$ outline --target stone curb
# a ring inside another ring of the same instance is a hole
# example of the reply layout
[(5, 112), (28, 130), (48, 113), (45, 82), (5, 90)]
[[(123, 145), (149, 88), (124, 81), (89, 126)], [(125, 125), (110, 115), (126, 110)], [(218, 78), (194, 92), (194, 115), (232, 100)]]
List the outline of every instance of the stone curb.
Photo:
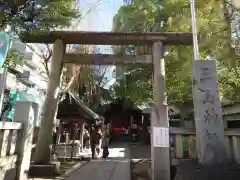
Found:
[(69, 170), (62, 175), (54, 178), (32, 178), (34, 177), (27, 179), (30, 180), (64, 180), (68, 178), (69, 176), (70, 178), (71, 173), (75, 172), (76, 171), (87, 164), (89, 161), (83, 161), (85, 162), (80, 162), (71, 167)]
[(71, 167), (71, 168), (62, 175), (56, 178), (57, 179), (64, 179), (68, 178), (71, 174), (72, 173), (76, 171), (87, 164), (88, 163), (90, 162), (88, 161), (83, 161), (85, 162), (80, 162)]

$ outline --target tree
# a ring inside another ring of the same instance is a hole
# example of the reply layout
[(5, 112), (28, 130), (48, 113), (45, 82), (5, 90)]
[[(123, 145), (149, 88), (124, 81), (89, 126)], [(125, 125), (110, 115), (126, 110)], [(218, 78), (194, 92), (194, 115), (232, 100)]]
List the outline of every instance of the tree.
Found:
[(1, 2), (0, 22), (0, 28), (4, 28), (8, 26), (12, 26), (17, 32), (22, 31), (28, 31), (32, 29), (49, 30), (53, 28), (65, 27), (71, 25), (71, 20), (75, 18), (79, 18), (80, 14), (76, 6), (78, 1), (72, 0), (65, 1), (63, 0), (23, 0), (13, 1), (5, 0)]
[(115, 97), (120, 99), (122, 98), (131, 99), (135, 104), (136, 105), (140, 105), (144, 102), (151, 102), (152, 97), (153, 93), (152, 88), (152, 80), (151, 82), (152, 73), (151, 68), (147, 67), (143, 68), (140, 67), (138, 68), (128, 67), (130, 68), (125, 69), (126, 72), (120, 80), (112, 86), (115, 92)]
[[(140, 31), (144, 32), (148, 31), (162, 32), (160, 31), (187, 32), (191, 32), (191, 17), (189, 4), (188, 0), (155, 1), (153, 0), (133, 0), (120, 8), (114, 19), (115, 23), (114, 24), (113, 31)], [(200, 41), (199, 43), (201, 59), (213, 58), (217, 60), (220, 68), (225, 68), (229, 72), (230, 68), (238, 68), (238, 64), (239, 56), (236, 55), (233, 43), (230, 25), (233, 21), (228, 13), (225, 1), (210, 0), (212, 1), (196, 1), (197, 21)], [(168, 50), (168, 55), (165, 57), (166, 61), (166, 78), (168, 98), (168, 103), (178, 105), (181, 109), (187, 106), (192, 106), (192, 99), (191, 76), (193, 56), (193, 52), (192, 47), (182, 46), (173, 47), (169, 45)], [(142, 48), (130, 46), (118, 48), (114, 48), (115, 52), (139, 54), (143, 51), (150, 52)], [(134, 81), (130, 83), (132, 87), (138, 87), (139, 81), (147, 89), (151, 83), (151, 75), (147, 79), (136, 76)], [(139, 92), (138, 97), (140, 101), (146, 100), (151, 95)], [(221, 94), (229, 94), (221, 91)], [(139, 89), (137, 88), (131, 91), (136, 91)], [(144, 69), (139, 70), (144, 72)]]
[(4, 63), (4, 66), (8, 68), (14, 68), (12, 69), (16, 68), (17, 64), (18, 65), (22, 66), (24, 63), (24, 59), (23, 55), (22, 55), (15, 49), (10, 49), (7, 55), (6, 59)]

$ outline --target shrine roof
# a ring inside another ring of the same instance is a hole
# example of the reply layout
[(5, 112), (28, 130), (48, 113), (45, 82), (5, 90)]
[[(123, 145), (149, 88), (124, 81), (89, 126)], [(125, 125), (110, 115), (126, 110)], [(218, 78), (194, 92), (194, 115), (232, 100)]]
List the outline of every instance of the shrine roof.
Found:
[(57, 116), (59, 119), (67, 117), (80, 117), (86, 119), (95, 120), (99, 120), (103, 118), (100, 116), (88, 107), (76, 96), (70, 92), (69, 92), (64, 96), (66, 96), (59, 104), (58, 112)]

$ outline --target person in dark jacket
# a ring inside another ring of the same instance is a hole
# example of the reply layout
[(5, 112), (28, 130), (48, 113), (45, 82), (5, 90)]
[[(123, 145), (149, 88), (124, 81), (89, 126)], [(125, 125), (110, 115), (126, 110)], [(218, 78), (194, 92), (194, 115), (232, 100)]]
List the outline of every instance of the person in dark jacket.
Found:
[(91, 149), (92, 155), (92, 159), (96, 158), (95, 157), (96, 142), (96, 129), (94, 125), (92, 125), (91, 133), (90, 137)]
[(100, 129), (96, 126), (93, 125), (92, 127), (91, 136), (91, 144), (92, 158), (94, 159), (96, 155), (96, 149), (98, 154), (100, 153), (100, 145), (101, 135), (102, 137)]

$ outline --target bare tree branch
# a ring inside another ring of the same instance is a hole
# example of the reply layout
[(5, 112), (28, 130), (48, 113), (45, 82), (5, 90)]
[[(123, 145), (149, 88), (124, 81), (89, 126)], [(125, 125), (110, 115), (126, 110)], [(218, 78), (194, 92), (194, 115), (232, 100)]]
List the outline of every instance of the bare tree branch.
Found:
[[(81, 18), (73, 25), (71, 29), (73, 30), (78, 26), (81, 21), (82, 20), (88, 16), (93, 10), (97, 10), (97, 6), (98, 7), (103, 3), (102, 0), (97, 0), (99, 1), (95, 2), (95, 6), (94, 9), (88, 9), (88, 11), (84, 14), (82, 18)], [(77, 5), (79, 2), (79, 0), (78, 1)]]
[(98, 82), (99, 87), (102, 85), (103, 81), (106, 77), (105, 76), (107, 72), (108, 68), (104, 68), (104, 69), (101, 73), (100, 78), (101, 76), (99, 83)]
[(41, 58), (42, 61), (43, 59), (43, 62), (42, 62), (47, 73), (48, 78), (49, 76), (49, 72), (48, 63), (52, 56), (52, 51), (49, 46), (50, 45), (46, 44), (48, 50), (48, 54), (46, 55), (42, 52), (44, 51), (40, 51), (43, 53), (41, 54), (40, 54), (33, 50), (34, 48), (28, 44), (24, 44), (31, 49), (31, 51)]
[(76, 78), (78, 77), (81, 71), (82, 67), (83, 66), (80, 66), (77, 72), (74, 76), (72, 76), (70, 80), (67, 84), (65, 88), (60, 92), (65, 93), (71, 88), (71, 87)]

